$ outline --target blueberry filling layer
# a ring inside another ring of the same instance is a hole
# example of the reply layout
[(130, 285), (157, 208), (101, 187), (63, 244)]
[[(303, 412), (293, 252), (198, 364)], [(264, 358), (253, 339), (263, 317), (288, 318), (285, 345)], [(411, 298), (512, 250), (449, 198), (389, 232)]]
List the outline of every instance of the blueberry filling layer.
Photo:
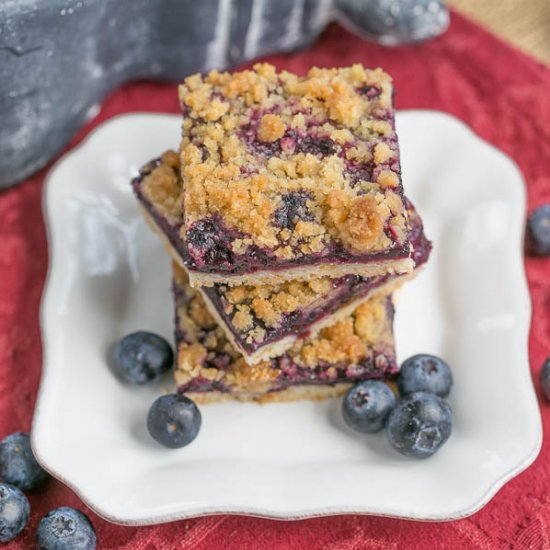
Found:
[[(204, 218), (187, 228), (187, 234), (200, 235), (195, 241), (187, 243), (187, 252), (184, 256), (184, 263), (189, 270), (203, 273), (244, 274), (253, 273), (267, 269), (274, 272), (281, 271), (293, 267), (324, 264), (345, 264), (350, 263), (363, 264), (385, 260), (395, 260), (408, 258), (410, 254), (410, 246), (408, 242), (401, 245), (395, 244), (389, 249), (382, 252), (361, 255), (353, 254), (339, 243), (331, 242), (319, 253), (301, 256), (289, 261), (281, 260), (276, 257), (273, 249), (262, 249), (251, 245), (244, 254), (234, 254), (231, 249), (232, 240), (228, 236), (234, 233), (216, 221), (207, 218), (206, 225), (209, 229), (207, 240), (204, 246), (200, 237), (205, 222)], [(283, 211), (275, 214), (275, 219), (291, 226), (296, 223)], [(214, 227), (218, 227), (218, 233), (212, 233)]]

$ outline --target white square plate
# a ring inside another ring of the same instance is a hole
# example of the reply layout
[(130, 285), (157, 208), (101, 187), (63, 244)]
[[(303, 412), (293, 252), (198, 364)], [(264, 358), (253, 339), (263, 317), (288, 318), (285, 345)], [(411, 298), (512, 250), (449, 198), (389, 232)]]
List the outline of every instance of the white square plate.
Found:
[(339, 400), (262, 405), (230, 403), (204, 406), (201, 434), (189, 447), (175, 451), (161, 448), (146, 434), (145, 419), (150, 404), (172, 381), (146, 388), (124, 386), (110, 372), (105, 358), (115, 340), (136, 329), (153, 329), (171, 339), (173, 311), (170, 289), (169, 259), (156, 236), (145, 226), (128, 182), (143, 163), (179, 143), (179, 116), (151, 114), (124, 115), (108, 121), (54, 167), (46, 183), (45, 208), (49, 233), (50, 269), (41, 314), (44, 355), (43, 378), (32, 431), (32, 445), (42, 466), (75, 490), (100, 516), (125, 524), (147, 524), (206, 514), (229, 512), (288, 519), (331, 514), (364, 513), (441, 521), (471, 514), (485, 504), (504, 483), (532, 463), (541, 446), (541, 422), (529, 370), (527, 348), (530, 308), (521, 252), (525, 199), (522, 177), (514, 163), (448, 114), (426, 111), (411, 111), (398, 114), (405, 188), (425, 220), (426, 231), (435, 247), (427, 269), (401, 292), (397, 306), (396, 337), (400, 359), (417, 352), (430, 352), (446, 358), (453, 368), (456, 383), (450, 401), (455, 414), (454, 433), (445, 447), (434, 457), (422, 461), (402, 457), (392, 450), (382, 434), (364, 437), (343, 426)]

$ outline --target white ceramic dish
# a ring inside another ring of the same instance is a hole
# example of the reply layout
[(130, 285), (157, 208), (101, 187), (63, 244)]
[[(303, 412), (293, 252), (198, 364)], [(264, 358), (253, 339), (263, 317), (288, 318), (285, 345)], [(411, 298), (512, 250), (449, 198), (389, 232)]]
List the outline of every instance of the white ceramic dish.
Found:
[(162, 449), (146, 434), (145, 419), (150, 402), (172, 382), (145, 388), (128, 387), (117, 381), (106, 366), (106, 355), (115, 340), (134, 329), (150, 329), (171, 337), (173, 312), (170, 291), (169, 260), (160, 243), (144, 223), (128, 183), (140, 165), (178, 142), (179, 117), (149, 114), (124, 115), (108, 121), (54, 167), (47, 181), (45, 203), (50, 249), (50, 269), (41, 314), (44, 355), (43, 378), (32, 431), (33, 448), (44, 467), (75, 490), (89, 506), (111, 521), (128, 524), (149, 524), (200, 515), (227, 512), (289, 519), (332, 514), (363, 513), (443, 521), (468, 515), (482, 507), (503, 484), (533, 462), (541, 446), (541, 422), (529, 371), (527, 348), (530, 308), (521, 252), (525, 196), (521, 175), (514, 163), (448, 114), (426, 111), (411, 111), (398, 114), (405, 187), (424, 219), (427, 233), (434, 241), (434, 253), (425, 271), (402, 291), (397, 307), (396, 334), (400, 359), (421, 350), (444, 356), (454, 368), (455, 388), (450, 400), (455, 416), (454, 432), (448, 444), (434, 457), (423, 461), (405, 458), (392, 451), (382, 434), (366, 437), (351, 432), (341, 422), (339, 401), (263, 405), (233, 403), (204, 406), (202, 432), (191, 446), (177, 451)]

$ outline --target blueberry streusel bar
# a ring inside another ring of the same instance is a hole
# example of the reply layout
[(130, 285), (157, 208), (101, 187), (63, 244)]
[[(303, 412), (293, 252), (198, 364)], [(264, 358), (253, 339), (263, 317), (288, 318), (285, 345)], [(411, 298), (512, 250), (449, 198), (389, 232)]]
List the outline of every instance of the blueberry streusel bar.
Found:
[(230, 399), (265, 401), (285, 401), (304, 398), (317, 399), (341, 394), (353, 383), (363, 379), (392, 377), (397, 371), (392, 328), (393, 306), (389, 295), (375, 297), (356, 308), (352, 314), (333, 325), (324, 329), (314, 338), (298, 342), (281, 356), (250, 367), (228, 341), (225, 334), (210, 314), (199, 291), (189, 286), (186, 272), (174, 263), (174, 292), (176, 307), (176, 342), (177, 356), (175, 376), (178, 390), (191, 396), (200, 403)]
[(303, 78), (285, 71), (279, 72), (270, 64), (258, 64), (251, 70), (231, 73), (212, 71), (207, 76), (192, 75), (178, 89), (183, 116), (181, 152), (183, 185), (184, 222), (180, 230), (183, 239), (181, 253), (192, 286), (208, 286), (215, 283), (261, 285), (322, 276), (339, 277), (346, 275), (374, 276), (410, 272), (414, 268), (409, 242), (392, 101), (393, 90), (390, 76), (380, 69), (368, 70), (359, 65), (336, 69), (312, 68)]
[[(298, 340), (308, 336), (314, 336), (320, 329), (331, 325), (347, 316), (374, 293), (387, 293), (395, 289), (413, 276), (413, 274), (367, 277), (348, 275), (337, 278), (319, 277), (307, 280), (287, 281), (277, 284), (256, 286), (250, 285), (229, 286), (221, 283), (200, 289), (209, 312), (226, 333), (227, 338), (248, 364), (253, 364), (282, 354)], [(181, 258), (178, 252), (183, 247), (180, 230), (182, 223), (182, 184), (179, 167), (179, 160), (176, 152), (167, 152), (158, 159), (145, 166), (132, 184), (152, 226), (165, 242), (175, 260)], [(430, 244), (423, 232), (422, 221), (410, 203), (406, 202), (409, 239), (413, 248), (413, 257), (417, 267), (425, 263), (430, 251)]]

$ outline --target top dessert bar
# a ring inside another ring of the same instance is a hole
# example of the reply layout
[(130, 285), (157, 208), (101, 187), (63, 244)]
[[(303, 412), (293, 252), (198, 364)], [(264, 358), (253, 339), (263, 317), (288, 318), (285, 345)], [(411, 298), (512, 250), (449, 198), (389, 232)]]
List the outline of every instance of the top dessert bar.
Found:
[(229, 284), (275, 284), (284, 281), (323, 276), (337, 277), (350, 274), (370, 276), (410, 272), (414, 267), (406, 227), (406, 219), (393, 107), (391, 78), (381, 69), (368, 70), (359, 65), (336, 69), (313, 68), (302, 78), (285, 71), (278, 72), (270, 64), (258, 64), (251, 70), (233, 73), (212, 72), (188, 77), (178, 90), (183, 116), (181, 152), (184, 214), (183, 235), (185, 242), (184, 264), (189, 272), (191, 285), (209, 286), (220, 281)]

